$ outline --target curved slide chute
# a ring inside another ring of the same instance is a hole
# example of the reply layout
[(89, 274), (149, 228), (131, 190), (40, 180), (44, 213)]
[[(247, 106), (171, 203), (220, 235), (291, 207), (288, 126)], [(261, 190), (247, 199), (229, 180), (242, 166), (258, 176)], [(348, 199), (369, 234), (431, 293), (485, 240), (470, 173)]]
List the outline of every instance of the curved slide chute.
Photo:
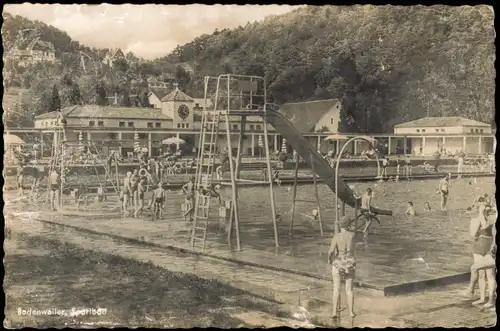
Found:
[[(266, 122), (273, 126), (286, 140), (289, 145), (301, 156), (311, 169), (315, 169), (315, 173), (322, 178), (325, 184), (343, 201), (352, 208), (355, 208), (356, 202), (355, 194), (343, 180), (339, 180), (338, 187), (339, 192), (335, 192), (336, 176), (335, 171), (328, 163), (302, 135), (289, 120), (285, 118), (283, 114), (277, 111), (267, 109), (266, 112), (262, 111), (242, 111), (238, 115), (260, 116), (264, 118)], [(372, 206), (372, 211), (377, 214), (382, 215), (392, 215), (392, 211), (380, 209)], [(312, 163), (314, 161), (314, 168)]]

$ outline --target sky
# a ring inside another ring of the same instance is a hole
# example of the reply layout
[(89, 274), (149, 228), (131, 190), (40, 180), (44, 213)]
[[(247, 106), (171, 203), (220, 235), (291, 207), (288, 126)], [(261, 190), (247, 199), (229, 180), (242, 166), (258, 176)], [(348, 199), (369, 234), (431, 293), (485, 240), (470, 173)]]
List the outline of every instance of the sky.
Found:
[(105, 48), (119, 47), (126, 52), (130, 51), (143, 58), (152, 59), (166, 55), (176, 47), (189, 42), (199, 35), (212, 33), (215, 29), (234, 28), (247, 23), (262, 19), (269, 15), (276, 15), (291, 11), (297, 7), (290, 6), (270, 5), (214, 5), (210, 6), (197, 4), (191, 5), (133, 5), (129, 4), (117, 5), (104, 4), (96, 5), (88, 5), (34, 4), (25, 3), (5, 5), (4, 10), (10, 14), (22, 16), (32, 20), (38, 20), (64, 31), (73, 39), (90, 47)]

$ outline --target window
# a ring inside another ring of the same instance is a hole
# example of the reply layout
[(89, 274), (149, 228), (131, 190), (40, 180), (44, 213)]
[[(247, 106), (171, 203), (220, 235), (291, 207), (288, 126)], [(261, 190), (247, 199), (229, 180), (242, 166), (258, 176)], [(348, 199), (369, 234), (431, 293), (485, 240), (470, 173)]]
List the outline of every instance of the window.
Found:
[(99, 127), (103, 127), (104, 125), (104, 121), (98, 121), (98, 125)]
[(152, 122), (148, 122), (147, 125), (148, 128), (153, 128), (153, 123)]
[(189, 128), (189, 123), (186, 123), (186, 128)]
[(252, 125), (254, 124), (250, 125), (250, 130), (254, 130), (254, 125)]
[(439, 129), (435, 129), (436, 132), (439, 132)]
[(177, 128), (180, 128), (181, 126), (181, 124), (179, 123), (177, 123)]
[(157, 128), (161, 128), (161, 123), (155, 123), (155, 127)]
[(470, 132), (473, 133), (474, 131), (474, 129), (470, 129)]
[(139, 133), (138, 135), (140, 140), (145, 140), (146, 138), (147, 140), (146, 135), (145, 133)]
[(238, 125), (237, 124), (233, 124), (233, 129), (236, 130), (238, 129)]
[(334, 123), (334, 119), (332, 116), (331, 121), (331, 125), (335, 124)]
[(199, 108), (199, 103), (195, 103), (195, 108)]
[(420, 132), (420, 129), (416, 129), (416, 132)]
[(125, 122), (119, 122), (119, 127), (125, 127)]
[(480, 129), (480, 132), (483, 133), (485, 131), (482, 129)]
[(95, 126), (95, 122), (93, 121), (89, 121), (89, 125), (90, 127), (94, 127)]
[(110, 133), (108, 134), (109, 138), (109, 139), (114, 140), (116, 140), (117, 136), (117, 134), (115, 133)]
[(445, 129), (441, 129), (441, 132), (445, 132)]
[(261, 130), (261, 125), (256, 125), (256, 130), (259, 131)]
[(134, 127), (134, 122), (128, 122), (128, 127)]
[(425, 132), (425, 129), (420, 130), (423, 132)]

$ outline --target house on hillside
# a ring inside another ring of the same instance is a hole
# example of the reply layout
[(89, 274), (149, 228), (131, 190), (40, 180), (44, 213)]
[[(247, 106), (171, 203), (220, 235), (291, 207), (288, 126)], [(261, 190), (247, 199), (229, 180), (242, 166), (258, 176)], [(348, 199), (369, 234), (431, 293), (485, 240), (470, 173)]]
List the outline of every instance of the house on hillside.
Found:
[(41, 37), (34, 37), (28, 44), (25, 49), (16, 49), (11, 52), (11, 57), (14, 58), (19, 66), (26, 66), (35, 63), (44, 61), (51, 62), (56, 62), (55, 46), (50, 42), (44, 41), (39, 38)]
[(128, 61), (125, 55), (121, 49), (117, 48), (118, 49), (113, 49), (108, 52), (105, 56), (102, 62), (110, 67), (113, 67), (115, 61), (120, 60), (122, 60), (128, 63)]
[(153, 108), (160, 109), (162, 108), (162, 98), (166, 96), (168, 91), (167, 89), (151, 89), (148, 95), (149, 104), (152, 105)]
[[(142, 107), (147, 108), (151, 106), (143, 104), (143, 100), (141, 99), (140, 95), (134, 94), (130, 94), (129, 97), (131, 107)], [(115, 96), (107, 97), (107, 104), (110, 105), (114, 106), (118, 106), (119, 102), (119, 96), (117, 92), (113, 95)]]
[(491, 151), (495, 140), (492, 136), (492, 128), (490, 124), (485, 123), (461, 117), (425, 117), (416, 120), (403, 123), (394, 126), (394, 134), (400, 136), (407, 136), (407, 149), (411, 154), (420, 155), (431, 155), (437, 152), (444, 154), (455, 154), (459, 152), (483, 154), (486, 151)]

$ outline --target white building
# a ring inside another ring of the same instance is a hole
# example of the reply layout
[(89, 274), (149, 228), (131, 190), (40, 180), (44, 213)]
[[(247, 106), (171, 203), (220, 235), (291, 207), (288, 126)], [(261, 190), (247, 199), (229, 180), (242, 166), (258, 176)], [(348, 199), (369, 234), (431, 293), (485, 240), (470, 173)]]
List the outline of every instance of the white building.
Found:
[(473, 154), (480, 154), (492, 151), (494, 142), (491, 125), (473, 120), (460, 117), (425, 117), (416, 120), (395, 125), (394, 130), (394, 134), (398, 136), (406, 136), (408, 153), (416, 155), (431, 155), (437, 152), (444, 154), (462, 152)]

